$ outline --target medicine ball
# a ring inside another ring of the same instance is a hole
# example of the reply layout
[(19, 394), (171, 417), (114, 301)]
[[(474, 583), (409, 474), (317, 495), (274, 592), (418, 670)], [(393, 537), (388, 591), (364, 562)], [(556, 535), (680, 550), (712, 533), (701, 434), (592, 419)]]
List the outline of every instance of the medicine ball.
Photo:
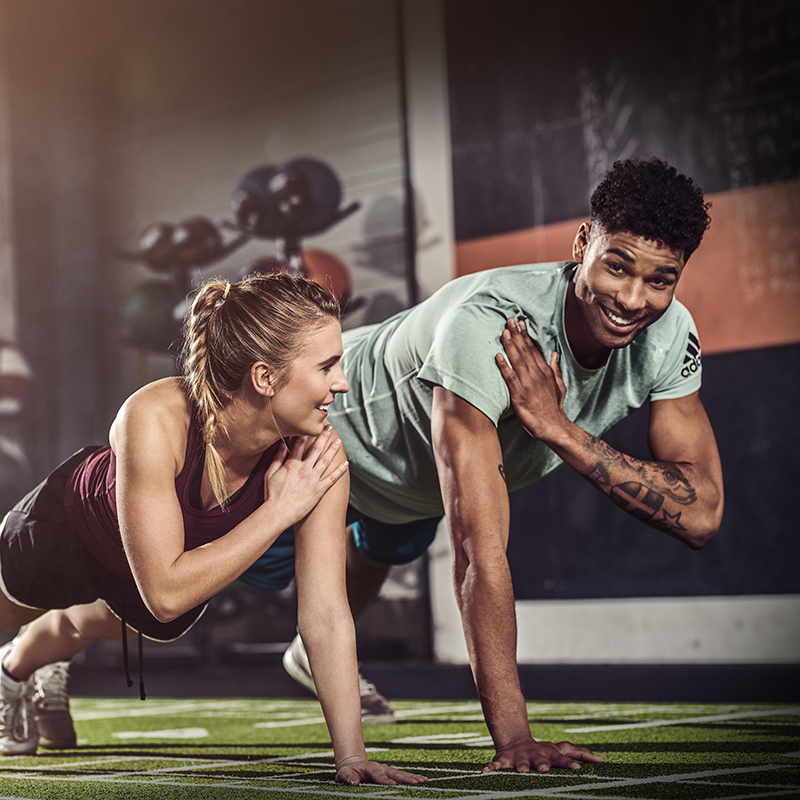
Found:
[(318, 249), (303, 249), (301, 257), (309, 278), (330, 291), (337, 299), (343, 308), (350, 298), (352, 291), (352, 280), (349, 270), (342, 260), (330, 252)]
[[(301, 253), (301, 261), (307, 277), (330, 291), (344, 309), (352, 293), (352, 278), (346, 265), (336, 256), (329, 252), (318, 249), (304, 249)], [(271, 274), (287, 271), (286, 264), (273, 257), (263, 257), (252, 262), (246, 274), (258, 273)]]
[(268, 238), (274, 235), (276, 213), (269, 196), (269, 180), (275, 172), (275, 166), (266, 165), (248, 172), (238, 183), (231, 198), (231, 208), (237, 223), (241, 228), (255, 236)]
[(122, 311), (122, 331), (124, 340), (128, 343), (144, 349), (163, 351), (169, 350), (172, 345), (180, 340), (182, 320), (174, 314), (175, 303), (173, 286), (170, 281), (158, 279), (150, 279), (143, 282), (132, 291), (125, 301)]
[(319, 232), (329, 226), (336, 218), (342, 196), (341, 185), (337, 176), (327, 164), (313, 158), (296, 158), (278, 167), (265, 166), (249, 172), (238, 184), (232, 198), (233, 211), (240, 226), (257, 236), (266, 238), (287, 237), (297, 238)]
[(155, 271), (160, 272), (168, 272), (174, 265), (174, 251), (172, 239), (173, 227), (170, 223), (154, 223), (146, 228), (140, 236), (137, 245), (137, 254), (142, 261)]
[(223, 252), (223, 239), (218, 229), (211, 221), (204, 217), (199, 216), (187, 219), (175, 226), (172, 232), (173, 257), (175, 262), (184, 267), (200, 267), (211, 263), (220, 257)]

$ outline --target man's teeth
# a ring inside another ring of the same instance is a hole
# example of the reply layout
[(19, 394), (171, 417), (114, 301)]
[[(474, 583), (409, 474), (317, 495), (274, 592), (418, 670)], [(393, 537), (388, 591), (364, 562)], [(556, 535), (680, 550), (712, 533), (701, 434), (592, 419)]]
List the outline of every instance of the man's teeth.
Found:
[(625, 326), (634, 324), (635, 320), (630, 320), (622, 318), (611, 312), (607, 309), (604, 309), (605, 313), (614, 324), (621, 326)]
[(322, 411), (327, 412), (330, 404), (324, 404), (317, 406), (318, 409)]

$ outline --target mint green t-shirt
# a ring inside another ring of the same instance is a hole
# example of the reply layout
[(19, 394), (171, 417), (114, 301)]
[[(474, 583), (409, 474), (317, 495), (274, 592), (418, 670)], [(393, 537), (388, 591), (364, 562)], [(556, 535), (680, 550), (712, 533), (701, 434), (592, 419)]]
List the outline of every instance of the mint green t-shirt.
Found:
[(568, 282), (576, 265), (570, 262), (497, 268), (454, 280), (420, 304), (381, 323), (345, 332), (342, 366), (352, 388), (332, 406), (328, 417), (343, 441), (350, 464), (351, 504), (363, 513), (382, 522), (397, 524), (444, 514), (431, 437), (432, 388), (440, 384), (476, 407), (497, 425), (509, 491), (534, 482), (556, 469), (563, 462), (544, 444), (527, 435), (513, 412), (508, 389), (493, 357), (503, 350), (500, 338), (507, 318), (525, 319), (530, 335), (538, 342), (546, 358), (556, 349), (566, 387), (564, 408), (568, 417), (589, 433), (599, 437), (648, 400), (681, 398), (698, 390), (701, 380), (699, 345), (693, 321), (685, 307), (676, 300), (658, 321), (644, 330), (628, 347), (612, 351), (605, 366), (591, 371), (579, 366), (569, 347), (564, 328), (564, 311)]

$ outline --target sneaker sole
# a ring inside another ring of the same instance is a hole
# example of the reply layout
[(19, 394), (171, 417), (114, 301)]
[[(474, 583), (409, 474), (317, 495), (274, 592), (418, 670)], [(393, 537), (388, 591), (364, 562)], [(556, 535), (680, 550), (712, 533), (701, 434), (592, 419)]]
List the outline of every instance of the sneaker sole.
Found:
[(369, 724), (392, 724), (397, 721), (394, 715), (384, 714), (386, 715), (362, 715), (362, 724), (366, 725)]
[(74, 749), (77, 745), (77, 738), (73, 739), (64, 739), (60, 740), (56, 739), (48, 739), (40, 737), (39, 743), (39, 747), (56, 750), (63, 749)]
[(5, 747), (0, 747), (0, 755), (5, 756), (16, 756), (35, 755), (37, 751), (37, 747), (35, 745), (32, 749), (29, 745), (28, 747), (11, 748)]
[(290, 650), (288, 650), (284, 653), (282, 661), (285, 671), (299, 684), (309, 691), (316, 697), (317, 693), (315, 685), (312, 678), (308, 674), (295, 660)]

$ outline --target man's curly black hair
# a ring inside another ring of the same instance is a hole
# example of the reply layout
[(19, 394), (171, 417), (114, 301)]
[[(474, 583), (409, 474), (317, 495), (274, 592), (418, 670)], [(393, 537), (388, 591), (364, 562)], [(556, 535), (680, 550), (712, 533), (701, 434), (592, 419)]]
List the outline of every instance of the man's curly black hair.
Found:
[(591, 223), (597, 222), (606, 233), (626, 232), (653, 241), (661, 242), (672, 249), (683, 252), (685, 263), (700, 243), (711, 222), (707, 211), (710, 206), (704, 199), (702, 191), (693, 181), (662, 160), (654, 157), (645, 159), (632, 159), (616, 162), (591, 195)]

